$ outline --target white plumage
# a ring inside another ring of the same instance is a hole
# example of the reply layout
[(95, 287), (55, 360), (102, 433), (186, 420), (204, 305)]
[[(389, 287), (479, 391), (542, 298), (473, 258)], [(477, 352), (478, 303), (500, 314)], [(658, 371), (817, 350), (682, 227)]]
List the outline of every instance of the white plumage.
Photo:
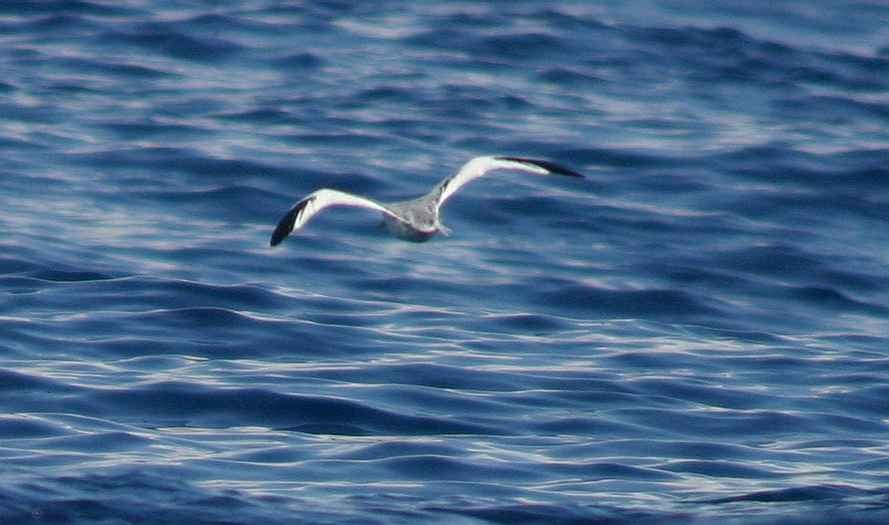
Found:
[(391, 203), (382, 203), (360, 196), (327, 188), (319, 189), (295, 203), (279, 222), (270, 240), (271, 246), (276, 246), (293, 231), (302, 228), (312, 217), (326, 208), (335, 206), (360, 207), (382, 212), (385, 223), (390, 232), (400, 238), (419, 242), (427, 240), (438, 232), (448, 235), (449, 230), (441, 224), (439, 211), (443, 203), (465, 184), (494, 170), (513, 170), (539, 175), (554, 174), (577, 177), (583, 177), (578, 173), (548, 161), (516, 157), (492, 156), (482, 156), (470, 160), (454, 175), (443, 180), (428, 193), (416, 199)]

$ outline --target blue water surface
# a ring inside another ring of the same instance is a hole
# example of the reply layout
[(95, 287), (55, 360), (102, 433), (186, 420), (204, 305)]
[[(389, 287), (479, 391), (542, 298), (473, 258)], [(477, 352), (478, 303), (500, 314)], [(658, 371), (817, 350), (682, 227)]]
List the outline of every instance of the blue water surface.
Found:
[[(685, 0), (589, 2), (163, 0), (10, 0), (0, 7), (0, 523), (524, 524), (881, 524), (889, 521), (889, 8), (880, 1), (691, 2)], [(553, 159), (587, 175), (581, 180), (499, 173), (472, 183), (447, 203), (443, 220), (454, 232), (417, 245), (389, 237), (366, 209), (326, 212), (276, 249), (267, 245), (275, 223), (297, 199), (323, 185), (388, 201), (414, 197), (482, 153)]]

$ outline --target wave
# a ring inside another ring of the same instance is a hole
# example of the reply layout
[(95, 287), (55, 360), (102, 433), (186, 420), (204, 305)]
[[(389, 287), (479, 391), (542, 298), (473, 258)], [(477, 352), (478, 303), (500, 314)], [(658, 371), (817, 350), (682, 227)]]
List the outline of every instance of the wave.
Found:
[[(284, 5), (182, 5), (166, 11), (82, 0), (0, 3), (0, 31), (5, 39), (1, 78), (0, 267), (0, 522), (37, 523), (100, 521), (183, 523), (708, 523), (885, 523), (888, 286), (885, 277), (887, 82), (882, 7), (726, 6), (566, 6), (465, 2), (420, 9), (408, 4), (331, 2)], [(569, 165), (587, 177), (570, 183), (506, 172), (478, 181), (447, 203), (444, 220), (455, 232), (422, 244), (399, 243), (377, 230), (377, 217), (352, 209), (325, 214), (277, 249), (267, 247), (273, 224), (297, 198), (324, 186), (389, 200), (418, 195), (479, 153), (540, 157)]]

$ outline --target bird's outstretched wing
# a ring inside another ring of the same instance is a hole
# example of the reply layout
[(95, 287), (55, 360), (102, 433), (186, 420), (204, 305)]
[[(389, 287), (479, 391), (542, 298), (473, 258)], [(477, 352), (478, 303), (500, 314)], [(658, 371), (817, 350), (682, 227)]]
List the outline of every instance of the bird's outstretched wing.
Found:
[(519, 171), (539, 175), (546, 175), (553, 174), (584, 178), (581, 174), (549, 161), (517, 157), (495, 156), (483, 156), (474, 158), (468, 162), (454, 175), (444, 180), (435, 187), (431, 193), (437, 196), (436, 208), (438, 208), (461, 187), (471, 181), (495, 170), (508, 170)]
[(394, 217), (399, 218), (396, 214), (381, 204), (369, 199), (340, 191), (325, 188), (315, 191), (299, 201), (280, 219), (270, 239), (270, 245), (275, 246), (281, 243), (292, 231), (300, 229), (315, 215), (327, 207), (338, 206), (361, 207), (382, 212)]

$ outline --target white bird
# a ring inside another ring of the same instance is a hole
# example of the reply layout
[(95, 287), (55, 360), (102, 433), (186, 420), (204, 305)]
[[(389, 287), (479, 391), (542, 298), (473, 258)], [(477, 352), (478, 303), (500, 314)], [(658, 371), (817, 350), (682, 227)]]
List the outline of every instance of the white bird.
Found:
[(319, 189), (300, 200), (281, 218), (271, 237), (270, 245), (275, 246), (282, 242), (290, 233), (301, 228), (315, 215), (326, 208), (336, 206), (360, 207), (382, 212), (385, 224), (390, 233), (402, 239), (418, 242), (425, 241), (440, 232), (447, 236), (450, 232), (440, 221), (440, 209), (444, 202), (465, 184), (494, 170), (513, 170), (539, 175), (555, 174), (583, 178), (580, 174), (548, 161), (527, 158), (496, 156), (482, 156), (471, 159), (454, 175), (443, 180), (428, 193), (415, 199), (390, 203), (382, 203), (360, 196), (326, 188)]

